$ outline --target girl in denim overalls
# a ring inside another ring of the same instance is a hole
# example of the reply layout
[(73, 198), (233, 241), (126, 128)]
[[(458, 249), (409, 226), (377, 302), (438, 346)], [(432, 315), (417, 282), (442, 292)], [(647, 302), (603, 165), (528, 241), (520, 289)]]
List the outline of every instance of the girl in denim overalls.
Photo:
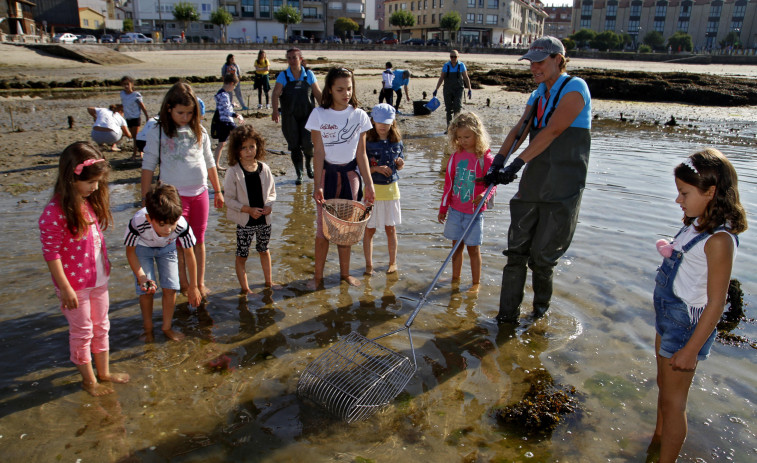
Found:
[(736, 171), (724, 155), (715, 149), (708, 148), (689, 157), (675, 168), (674, 173), (678, 194), (676, 201), (684, 212), (683, 227), (670, 244), (658, 242), (658, 249), (665, 258), (658, 270), (654, 295), (656, 337), (657, 383), (659, 388), (657, 422), (649, 452), (659, 455), (659, 462), (674, 462), (687, 435), (686, 406), (688, 393), (698, 361), (707, 358), (716, 334), (716, 326), (723, 312), (732, 268), (738, 244), (737, 234), (747, 230), (746, 214), (739, 201)]

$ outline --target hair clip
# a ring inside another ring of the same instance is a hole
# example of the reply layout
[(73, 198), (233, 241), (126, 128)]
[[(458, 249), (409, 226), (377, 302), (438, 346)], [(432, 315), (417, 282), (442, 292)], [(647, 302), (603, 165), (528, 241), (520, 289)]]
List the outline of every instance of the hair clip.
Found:
[(681, 164), (689, 168), (694, 171), (698, 176), (699, 174), (699, 173), (696, 167), (695, 167), (691, 158), (686, 158)]
[(88, 159), (77, 165), (74, 169), (74, 173), (77, 175), (81, 174), (84, 167), (87, 167), (100, 162), (104, 162), (106, 160), (104, 159)]

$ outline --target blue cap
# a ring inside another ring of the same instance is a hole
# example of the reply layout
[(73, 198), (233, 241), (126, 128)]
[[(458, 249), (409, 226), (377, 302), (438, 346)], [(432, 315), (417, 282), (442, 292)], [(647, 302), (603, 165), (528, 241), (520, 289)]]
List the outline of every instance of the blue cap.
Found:
[(199, 97), (197, 98), (200, 109), (200, 113), (203, 117), (206, 111), (205, 104), (202, 99), (200, 99)]
[(371, 118), (377, 123), (391, 124), (395, 119), (395, 115), (396, 111), (392, 106), (386, 103), (381, 103), (374, 106), (371, 112)]

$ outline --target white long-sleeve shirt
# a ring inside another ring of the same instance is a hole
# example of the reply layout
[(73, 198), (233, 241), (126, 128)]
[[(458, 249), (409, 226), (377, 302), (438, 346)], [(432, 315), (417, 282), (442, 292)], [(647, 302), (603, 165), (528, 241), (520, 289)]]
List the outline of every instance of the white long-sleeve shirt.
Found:
[(177, 128), (176, 136), (172, 138), (167, 136), (159, 127), (148, 132), (142, 165), (142, 169), (154, 171), (160, 161), (161, 180), (165, 183), (175, 186), (181, 196), (196, 196), (207, 189), (207, 181), (208, 169), (215, 167), (215, 162), (211, 148), (210, 139), (204, 128), (202, 128), (202, 141), (198, 144), (192, 131), (188, 126)]

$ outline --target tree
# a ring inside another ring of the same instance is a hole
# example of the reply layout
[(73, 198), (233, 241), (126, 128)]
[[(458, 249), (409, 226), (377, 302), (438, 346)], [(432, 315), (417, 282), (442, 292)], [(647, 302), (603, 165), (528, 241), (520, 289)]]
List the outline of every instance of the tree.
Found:
[(389, 21), (390, 25), (400, 28), (399, 40), (401, 41), (402, 35), (404, 29), (415, 25), (415, 16), (408, 11), (404, 10), (400, 10), (393, 13), (391, 16)]
[(719, 42), (722, 48), (725, 48), (729, 46), (737, 47), (740, 43), (739, 31), (731, 30), (726, 36), (723, 40)]
[(184, 31), (186, 31), (186, 35), (188, 35), (189, 29), (189, 24), (194, 21), (198, 21), (200, 19), (200, 15), (193, 4), (188, 2), (179, 2), (174, 5), (173, 14), (174, 18), (178, 21), (182, 21), (184, 24)]
[(231, 14), (226, 10), (222, 8), (219, 8), (211, 14), (210, 18), (210, 22), (220, 27), (222, 31), (223, 42), (227, 42), (228, 39), (227, 34), (227, 26), (233, 22), (233, 18)]
[(685, 32), (679, 31), (674, 34), (668, 39), (667, 43), (673, 50), (678, 51), (678, 50), (685, 51), (693, 51), (693, 41), (691, 36)]
[(359, 24), (350, 18), (344, 17), (340, 17), (335, 20), (334, 25), (335, 32), (340, 36), (346, 39), (346, 34), (351, 31), (351, 32), (355, 32), (359, 30)]
[(566, 50), (567, 52), (576, 48), (576, 44), (575, 41), (570, 38), (565, 37), (567, 38), (562, 39), (562, 42)]
[(651, 31), (644, 35), (643, 43), (649, 46), (652, 50), (658, 49), (662, 49), (665, 42), (663, 36), (660, 32), (656, 31)]
[(131, 18), (127, 18), (123, 20), (123, 28), (124, 32), (133, 32), (134, 30), (133, 20)]
[(274, 12), (273, 16), (279, 23), (284, 24), (285, 28), (285, 32), (284, 37), (287, 38), (288, 36), (288, 26), (291, 24), (298, 24), (302, 21), (302, 17), (298, 9), (291, 5), (287, 4), (280, 7), (278, 11)]
[(589, 42), (592, 48), (600, 50), (609, 50), (618, 48), (621, 42), (621, 38), (615, 32), (611, 31), (604, 31), (593, 38)]
[(596, 35), (596, 33), (589, 29), (584, 28), (569, 36), (576, 44), (577, 48), (585, 48), (589, 43)]
[(451, 11), (443, 16), (440, 20), (439, 24), (441, 29), (449, 31), (449, 35), (448, 39), (452, 41), (452, 33), (458, 31), (461, 25), (461, 17), (457, 11)]
[(623, 50), (627, 49), (629, 45), (633, 44), (633, 38), (630, 34), (626, 33), (624, 33), (619, 35), (621, 42), (619, 47)]

